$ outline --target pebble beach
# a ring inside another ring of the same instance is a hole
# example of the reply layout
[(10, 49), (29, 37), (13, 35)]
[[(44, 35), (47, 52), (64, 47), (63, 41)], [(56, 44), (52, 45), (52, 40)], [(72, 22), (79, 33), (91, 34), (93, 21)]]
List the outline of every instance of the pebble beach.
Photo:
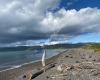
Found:
[[(46, 69), (45, 72), (44, 71), (45, 68), (42, 67), (41, 61), (36, 62), (21, 66), (21, 67), (9, 70), (8, 70), (1, 72), (0, 73), (0, 80), (100, 80), (100, 52), (95, 52), (95, 51), (91, 49), (75, 48), (70, 48), (72, 49), (68, 49), (65, 51), (61, 52), (61, 53), (46, 60), (46, 65), (50, 67)], [(53, 66), (49, 65), (52, 64), (53, 64)]]

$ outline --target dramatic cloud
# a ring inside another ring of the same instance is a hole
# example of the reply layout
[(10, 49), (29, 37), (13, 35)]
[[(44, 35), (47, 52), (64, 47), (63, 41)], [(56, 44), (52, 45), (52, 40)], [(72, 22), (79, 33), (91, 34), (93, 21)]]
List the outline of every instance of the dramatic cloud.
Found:
[(40, 20), (41, 22), (43, 18), (44, 19), (46, 12), (47, 14), (48, 9), (53, 9), (57, 8), (59, 1), (60, 0), (11, 0), (7, 1), (9, 0), (3, 0), (5, 1), (0, 1), (0, 42), (4, 43), (7, 42), (7, 43), (21, 40), (36, 39), (43, 38), (47, 38), (47, 37), (44, 32), (46, 31), (41, 32), (43, 31), (41, 31), (42, 28), (40, 24)]
[[(66, 39), (69, 39), (78, 35), (84, 34), (87, 33), (95, 33), (100, 32), (100, 26), (99, 28), (100, 22), (100, 9), (96, 8), (92, 8), (88, 7), (87, 8), (83, 8), (78, 11), (74, 9), (70, 10), (66, 10), (63, 8), (60, 9), (59, 6), (60, 0), (2, 0), (4, 1), (0, 1), (0, 43), (7, 43), (18, 42), (28, 40), (45, 39), (52, 36), (49, 35), (53, 34), (57, 34), (61, 36), (61, 38), (64, 37), (66, 37)], [(52, 11), (56, 9), (59, 8), (58, 11), (54, 12)], [(73, 4), (71, 2), (67, 4), (69, 5)]]
[(100, 26), (99, 28), (100, 22), (100, 9), (95, 8), (91, 8), (87, 7), (89, 8), (85, 8), (78, 10), (80, 11), (74, 10), (76, 9), (68, 10), (62, 9), (55, 13), (50, 12), (50, 14), (49, 12), (46, 18), (43, 18), (45, 19), (41, 22), (42, 26), (43, 26), (49, 30), (47, 31), (58, 31), (59, 34), (74, 35), (74, 36), (77, 35), (83, 34), (85, 33), (98, 32), (100, 31)]

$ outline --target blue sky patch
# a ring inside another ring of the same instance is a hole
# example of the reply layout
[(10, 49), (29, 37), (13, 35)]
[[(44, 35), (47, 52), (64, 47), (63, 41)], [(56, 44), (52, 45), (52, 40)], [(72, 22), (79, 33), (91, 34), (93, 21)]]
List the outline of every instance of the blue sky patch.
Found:
[(89, 7), (94, 8), (95, 7), (100, 8), (100, 0), (61, 0), (61, 2), (59, 6), (61, 8), (65, 8), (67, 10), (72, 9), (81, 10), (79, 9)]

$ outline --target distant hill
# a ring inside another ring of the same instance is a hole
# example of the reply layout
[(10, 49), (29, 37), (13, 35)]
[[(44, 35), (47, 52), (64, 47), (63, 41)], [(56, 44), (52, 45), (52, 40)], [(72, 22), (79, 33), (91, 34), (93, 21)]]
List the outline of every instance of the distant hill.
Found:
[[(79, 48), (80, 47), (85, 48), (89, 48), (93, 49), (100, 50), (100, 43), (79, 43), (75, 44), (59, 44), (49, 45), (45, 45), (45, 48), (50, 49), (63, 48)], [(18, 46), (16, 47), (4, 47), (0, 48), (0, 51), (17, 51), (30, 50), (39, 49), (43, 47), (39, 46)]]
[[(15, 47), (4, 47), (0, 48), (0, 51), (19, 51), (28, 50), (32, 50), (40, 48), (43, 48), (40, 46), (19, 46)], [(83, 46), (84, 44), (79, 43), (77, 44), (61, 44), (49, 45), (45, 45), (45, 48), (51, 49), (60, 48), (75, 48)]]
[(0, 51), (15, 51), (20, 50), (18, 51), (23, 50), (27, 49), (27, 47), (21, 46), (17, 47), (2, 47), (1, 46)]
[(46, 48), (78, 48), (84, 46), (84, 44), (82, 43), (78, 43), (76, 44), (61, 44), (49, 45), (50, 46), (46, 45)]

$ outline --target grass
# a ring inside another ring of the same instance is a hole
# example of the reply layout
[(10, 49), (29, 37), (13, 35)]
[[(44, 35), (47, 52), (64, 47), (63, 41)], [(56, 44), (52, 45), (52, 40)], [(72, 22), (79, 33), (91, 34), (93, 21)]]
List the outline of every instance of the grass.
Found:
[(96, 51), (100, 51), (100, 44), (90, 44), (86, 45), (82, 48), (89, 49), (94, 49)]

